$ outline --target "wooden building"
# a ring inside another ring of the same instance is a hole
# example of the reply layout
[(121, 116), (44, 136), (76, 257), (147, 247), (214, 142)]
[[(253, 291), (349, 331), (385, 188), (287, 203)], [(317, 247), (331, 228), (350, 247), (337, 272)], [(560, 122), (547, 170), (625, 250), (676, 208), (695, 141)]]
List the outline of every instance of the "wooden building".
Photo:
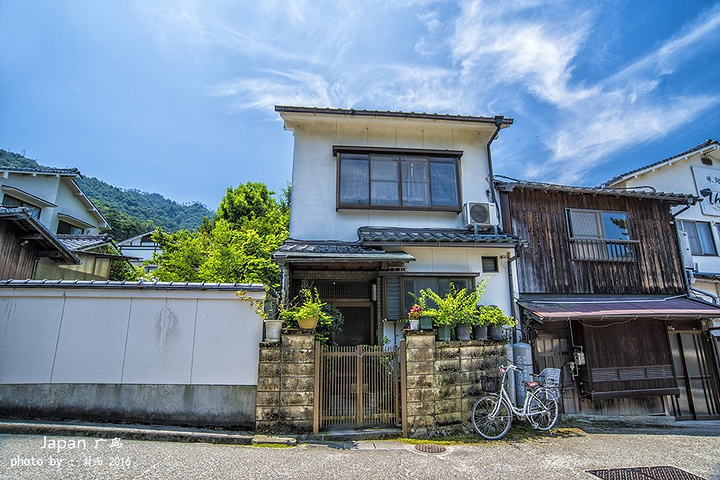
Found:
[(535, 368), (564, 367), (564, 409), (568, 413), (613, 414), (671, 414), (681, 418), (720, 418), (720, 402), (718, 392), (718, 369), (709, 350), (709, 337), (706, 331), (709, 319), (720, 316), (720, 307), (688, 297), (682, 263), (670, 208), (679, 205), (693, 205), (698, 199), (691, 195), (564, 186), (529, 182), (509, 181), (496, 183), (502, 205), (504, 230), (527, 240), (527, 246), (517, 257), (518, 311), (524, 321), (526, 338), (533, 344)]

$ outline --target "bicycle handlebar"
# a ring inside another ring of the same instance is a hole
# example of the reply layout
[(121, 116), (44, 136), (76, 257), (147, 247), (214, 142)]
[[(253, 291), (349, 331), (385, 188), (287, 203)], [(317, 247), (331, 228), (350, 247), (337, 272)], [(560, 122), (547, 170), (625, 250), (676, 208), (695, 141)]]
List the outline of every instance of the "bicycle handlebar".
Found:
[(508, 364), (507, 366), (503, 365), (499, 365), (498, 369), (502, 372), (509, 370), (516, 370), (523, 373), (523, 369), (513, 364)]

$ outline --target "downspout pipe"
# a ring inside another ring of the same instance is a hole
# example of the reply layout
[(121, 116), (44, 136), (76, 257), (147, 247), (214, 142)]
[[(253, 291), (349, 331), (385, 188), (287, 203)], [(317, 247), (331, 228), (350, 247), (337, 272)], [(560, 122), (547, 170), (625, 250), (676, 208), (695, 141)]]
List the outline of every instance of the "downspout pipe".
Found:
[(486, 145), (488, 163), (488, 167), (490, 188), (489, 187), (490, 194), (490, 198), (491, 202), (495, 204), (498, 209), (498, 218), (500, 218), (500, 212), (497, 206), (494, 184), (494, 174), (492, 160), (491, 149), (491, 145), (498, 135), (500, 130), (502, 127), (504, 119), (504, 116), (500, 115), (494, 117), (494, 124), (496, 128)]

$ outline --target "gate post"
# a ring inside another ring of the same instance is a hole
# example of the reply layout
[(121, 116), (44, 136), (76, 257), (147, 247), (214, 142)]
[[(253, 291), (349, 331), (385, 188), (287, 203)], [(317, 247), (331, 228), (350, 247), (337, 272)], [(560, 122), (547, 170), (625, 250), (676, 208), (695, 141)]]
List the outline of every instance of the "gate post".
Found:
[(321, 390), (322, 380), (321, 378), (322, 374), (322, 359), (321, 355), (322, 351), (322, 346), (320, 340), (315, 340), (315, 346), (314, 389), (313, 420), (313, 433), (316, 434), (319, 432), (320, 424), (320, 417), (323, 406), (322, 405), (322, 394)]

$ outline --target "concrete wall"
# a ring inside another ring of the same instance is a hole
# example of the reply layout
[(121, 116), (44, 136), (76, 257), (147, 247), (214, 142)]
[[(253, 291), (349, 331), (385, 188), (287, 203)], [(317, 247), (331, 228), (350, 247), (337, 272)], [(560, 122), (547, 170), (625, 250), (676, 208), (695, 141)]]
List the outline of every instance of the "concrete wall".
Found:
[(341, 145), (460, 150), (464, 152), (460, 160), (461, 178), (460, 193), (462, 203), (470, 201), (489, 202), (485, 191), (489, 189), (487, 157), (485, 146), (494, 129), (492, 125), (468, 125), (455, 122), (451, 125), (434, 122), (415, 122), (405, 119), (357, 119), (350, 121), (346, 119), (320, 121), (311, 117), (310, 122), (292, 126), (295, 137), (292, 181), (293, 187), (290, 226), (290, 237), (307, 240), (334, 240), (357, 241), (357, 227), (370, 225), (381, 226), (426, 228), (437, 227), (456, 228), (461, 226), (461, 216), (453, 212), (409, 211), (405, 210), (336, 210), (336, 190), (337, 160), (332, 154), (332, 145)]
[[(100, 288), (0, 288), (0, 413), (10, 413), (25, 406), (38, 412), (65, 414), (76, 410), (81, 417), (120, 415), (124, 412), (149, 419), (178, 415), (179, 419), (204, 416), (226, 418), (228, 410), (254, 424), (254, 391), (257, 384), (258, 346), (262, 336), (262, 322), (251, 303), (239, 299), (234, 290), (140, 289), (133, 286), (123, 290)], [(265, 293), (261, 290), (246, 292), (254, 298), (259, 298)], [(50, 399), (34, 399), (36, 392), (44, 392)]]

